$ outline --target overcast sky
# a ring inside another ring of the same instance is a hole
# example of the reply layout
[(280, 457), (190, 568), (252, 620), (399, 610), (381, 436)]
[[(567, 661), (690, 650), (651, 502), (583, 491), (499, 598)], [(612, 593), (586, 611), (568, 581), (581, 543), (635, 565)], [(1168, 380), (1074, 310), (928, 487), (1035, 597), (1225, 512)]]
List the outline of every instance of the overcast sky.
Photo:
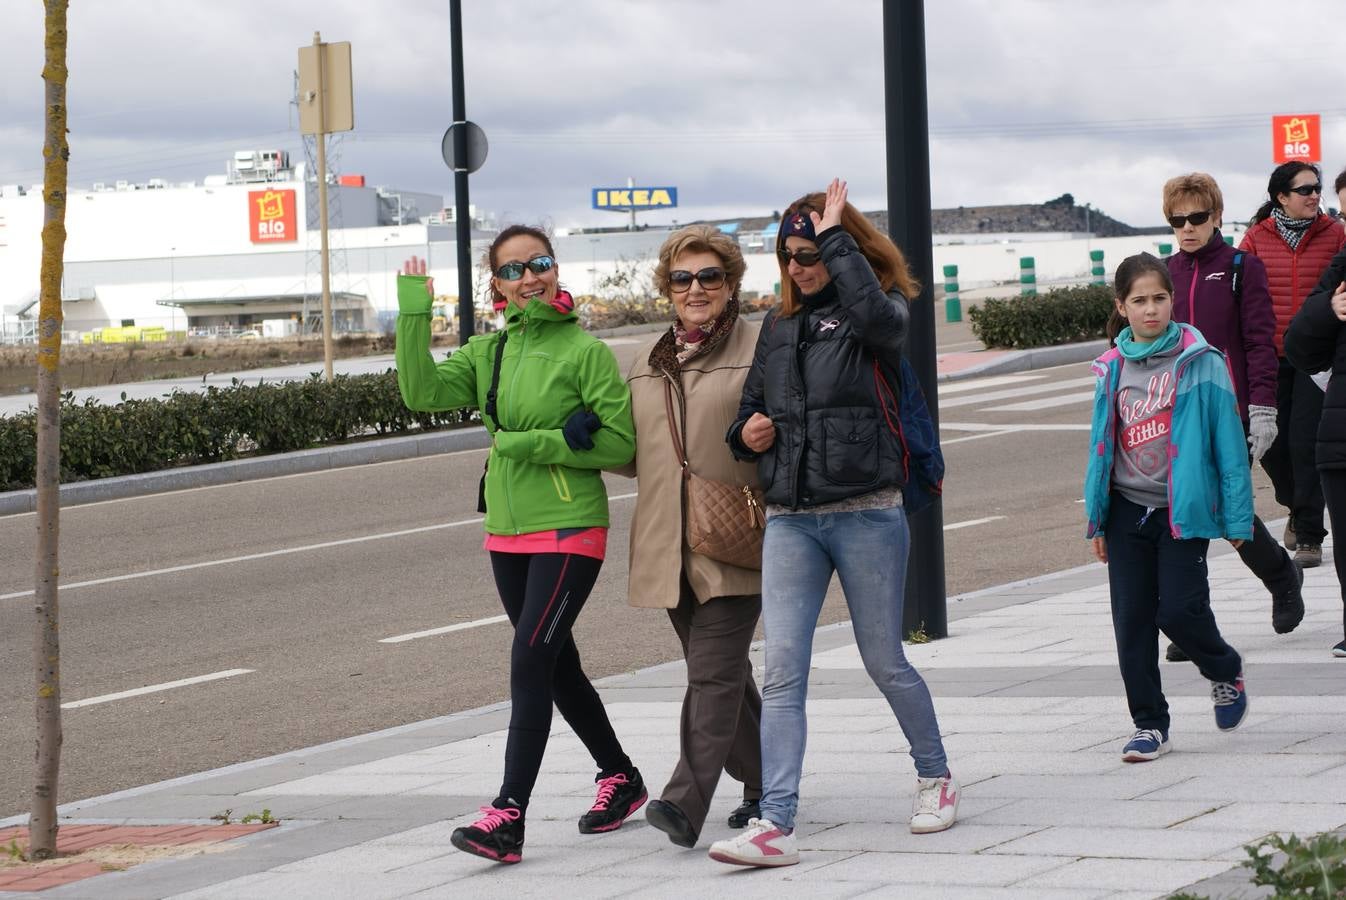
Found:
[[(590, 188), (626, 183), (678, 187), (680, 209), (643, 217), (649, 222), (770, 213), (836, 174), (850, 180), (852, 200), (868, 210), (885, 206), (882, 13), (880, 0), (678, 0), (464, 0), (467, 116), (486, 129), (490, 158), (472, 180), (472, 200), (503, 220), (566, 225), (619, 224), (621, 216), (590, 210)], [(1271, 114), (1321, 112), (1328, 183), (1346, 162), (1346, 5), (1340, 0), (1185, 2), (1082, 0), (931, 0), (926, 7), (933, 202), (936, 207), (1043, 201), (1067, 192), (1133, 225), (1159, 224), (1159, 189), (1167, 176), (1197, 169), (1212, 172), (1224, 188), (1229, 219), (1246, 219), (1263, 197), (1271, 163)], [(219, 172), (234, 149), (282, 148), (303, 159), (290, 99), (297, 51), (319, 29), (325, 39), (353, 44), (356, 128), (343, 142), (341, 171), (365, 174), (369, 183), (453, 195), (452, 178), (439, 156), (440, 137), (451, 119), (448, 6), (446, 0), (80, 0), (70, 12), (71, 178), (75, 185), (159, 177), (180, 182)], [(0, 185), (41, 181), (43, 9), (39, 0), (4, 0), (4, 51), (0, 55)]]

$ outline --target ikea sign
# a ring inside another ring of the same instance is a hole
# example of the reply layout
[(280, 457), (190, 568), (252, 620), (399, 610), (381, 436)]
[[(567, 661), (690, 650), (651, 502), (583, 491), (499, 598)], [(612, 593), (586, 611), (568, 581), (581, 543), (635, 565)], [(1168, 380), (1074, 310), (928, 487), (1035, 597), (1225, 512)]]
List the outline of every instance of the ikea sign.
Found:
[(592, 188), (592, 205), (594, 209), (624, 212), (664, 208), (672, 208), (677, 206), (677, 187), (614, 187), (614, 188)]

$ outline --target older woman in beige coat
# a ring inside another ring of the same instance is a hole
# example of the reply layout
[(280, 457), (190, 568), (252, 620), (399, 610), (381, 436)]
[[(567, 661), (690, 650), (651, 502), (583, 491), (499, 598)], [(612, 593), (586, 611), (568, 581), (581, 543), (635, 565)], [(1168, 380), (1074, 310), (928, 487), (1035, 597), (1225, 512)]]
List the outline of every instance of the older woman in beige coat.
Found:
[(712, 227), (694, 224), (672, 234), (662, 247), (655, 275), (656, 287), (673, 301), (678, 318), (671, 327), (637, 354), (628, 376), (637, 437), (634, 467), (639, 492), (631, 531), (629, 601), (635, 607), (666, 609), (681, 643), (687, 663), (688, 686), (682, 706), (679, 762), (661, 797), (647, 805), (647, 819), (679, 846), (695, 846), (722, 769), (744, 785), (744, 803), (730, 815), (728, 825), (740, 828), (757, 814), (762, 782), (759, 728), (761, 701), (747, 656), (761, 609), (761, 571), (724, 564), (687, 549), (681, 467), (670, 433), (666, 384), (672, 387), (673, 426), (682, 430), (690, 468), (696, 475), (738, 485), (759, 485), (754, 464), (735, 462), (723, 437), (736, 417), (742, 387), (753, 358), (759, 325), (739, 318), (738, 292), (746, 266), (736, 241)]

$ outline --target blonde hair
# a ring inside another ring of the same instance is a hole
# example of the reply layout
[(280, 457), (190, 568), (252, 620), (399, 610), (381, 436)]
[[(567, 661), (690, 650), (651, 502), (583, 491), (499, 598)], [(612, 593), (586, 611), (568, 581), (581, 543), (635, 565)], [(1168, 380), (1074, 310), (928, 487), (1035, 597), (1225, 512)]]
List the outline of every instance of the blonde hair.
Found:
[(726, 283), (730, 288), (730, 296), (737, 296), (746, 270), (746, 264), (738, 244), (733, 238), (711, 226), (700, 224), (685, 226), (669, 236), (660, 249), (658, 262), (653, 275), (654, 285), (661, 295), (666, 297), (670, 295), (669, 278), (673, 262), (684, 253), (711, 252), (718, 256), (725, 271)]
[(1224, 209), (1221, 190), (1213, 177), (1205, 173), (1194, 172), (1172, 178), (1165, 183), (1162, 196), (1163, 214), (1166, 218), (1172, 215), (1175, 207), (1183, 201), (1192, 202), (1204, 209), (1209, 209), (1215, 217), (1221, 217)]
[[(922, 288), (911, 272), (903, 253), (887, 236), (883, 234), (856, 208), (848, 202), (842, 210), (841, 226), (856, 242), (861, 252), (869, 263), (883, 290), (887, 292), (895, 288), (909, 300), (915, 300)], [(782, 298), (778, 315), (785, 318), (794, 315), (802, 306), (798, 290), (788, 272), (788, 264), (778, 258), (781, 274), (781, 292)], [(795, 213), (806, 216), (811, 212), (822, 213), (825, 206), (825, 193), (815, 192), (800, 198), (788, 206), (782, 215), (782, 223)], [(782, 237), (777, 247), (784, 247)]]

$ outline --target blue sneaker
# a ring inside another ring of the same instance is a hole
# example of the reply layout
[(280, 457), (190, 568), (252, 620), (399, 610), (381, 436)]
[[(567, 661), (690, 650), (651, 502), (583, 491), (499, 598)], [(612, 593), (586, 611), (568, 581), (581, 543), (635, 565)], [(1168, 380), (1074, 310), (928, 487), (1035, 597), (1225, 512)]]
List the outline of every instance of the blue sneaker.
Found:
[(1248, 700), (1244, 684), (1244, 676), (1241, 672), (1233, 682), (1212, 682), (1212, 699), (1214, 703), (1214, 711), (1217, 727), (1223, 731), (1229, 731), (1238, 727), (1247, 715)]
[(1154, 729), (1141, 729), (1136, 731), (1122, 752), (1122, 760), (1126, 762), (1140, 762), (1153, 760), (1170, 751), (1171, 747), (1167, 733)]

